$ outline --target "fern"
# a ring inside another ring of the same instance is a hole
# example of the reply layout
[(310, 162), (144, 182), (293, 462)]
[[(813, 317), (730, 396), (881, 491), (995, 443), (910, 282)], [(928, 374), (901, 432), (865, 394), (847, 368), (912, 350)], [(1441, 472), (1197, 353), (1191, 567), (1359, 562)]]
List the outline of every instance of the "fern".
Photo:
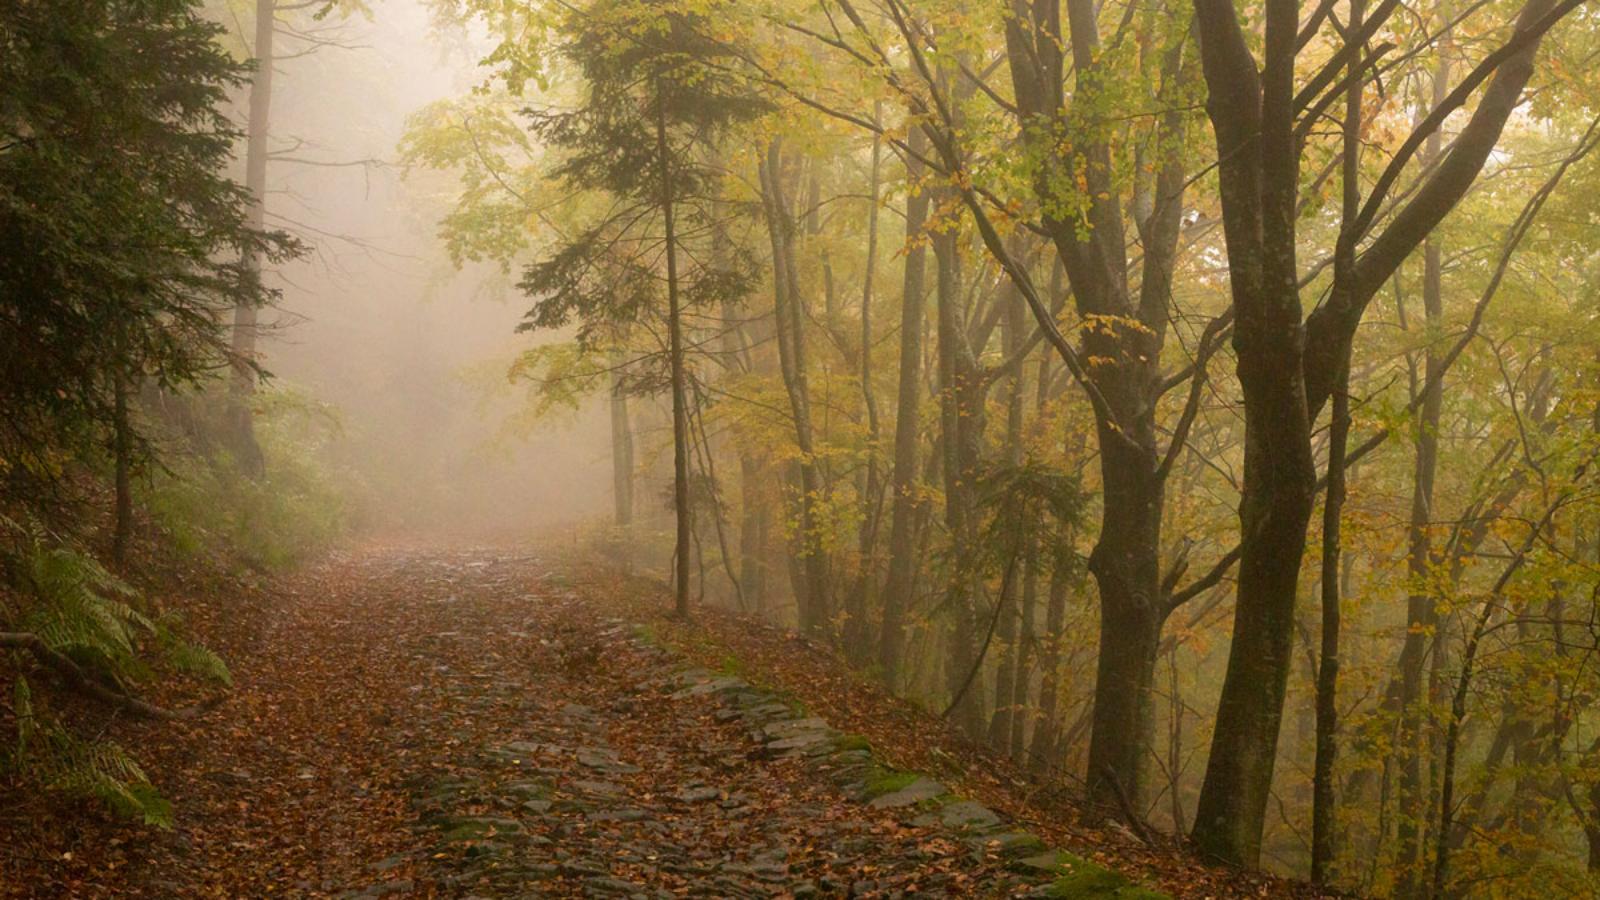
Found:
[(136, 653), (136, 632), (155, 634), (155, 623), (131, 605), (137, 592), (90, 557), (65, 547), (45, 547), (37, 537), (22, 562), (22, 577), (34, 599), (32, 613), (23, 621), (23, 627), (39, 636), (48, 646), (121, 683), (130, 678), (144, 678), (149, 672)]
[(168, 663), (178, 671), (194, 675), (232, 687), (233, 683), (231, 673), (223, 659), (209, 648), (188, 642), (169, 630), (162, 630), (162, 638)]
[(128, 751), (114, 742), (82, 739), (36, 709), (27, 680), (19, 677), (13, 691), (19, 738), (10, 757), (10, 768), (25, 780), (45, 790), (102, 803), (117, 814), (165, 829), (172, 825), (172, 809)]
[[(37, 635), (49, 648), (69, 657), (97, 676), (120, 685), (149, 677), (151, 670), (140, 654), (143, 646), (153, 646), (172, 669), (232, 686), (231, 674), (222, 659), (210, 650), (183, 639), (172, 617), (154, 620), (138, 608), (139, 594), (91, 557), (65, 546), (51, 546), (37, 533), (28, 539), (10, 567), (28, 602), (17, 625)], [(26, 678), (18, 677), (12, 691), (17, 734), (12, 752), (0, 758), (21, 777), (41, 789), (100, 802), (119, 814), (161, 827), (170, 826), (173, 812), (128, 750), (113, 742), (81, 738), (40, 707)]]

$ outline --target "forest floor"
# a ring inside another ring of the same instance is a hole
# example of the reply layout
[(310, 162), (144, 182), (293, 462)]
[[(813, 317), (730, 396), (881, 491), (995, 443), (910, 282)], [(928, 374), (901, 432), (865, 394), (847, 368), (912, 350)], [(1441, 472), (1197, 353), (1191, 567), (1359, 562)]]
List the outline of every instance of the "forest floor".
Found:
[[(177, 813), (172, 830), (142, 829), (54, 799), (0, 793), (0, 896), (76, 897), (469, 896), (1044, 896), (1061, 864), (1078, 873), (1079, 897), (1154, 898), (1099, 865), (1177, 897), (1310, 897), (1303, 887), (1263, 876), (1202, 867), (1173, 847), (1151, 847), (1124, 830), (1083, 828), (1065, 801), (1040, 794), (1006, 764), (964, 745), (932, 717), (845, 673), (828, 653), (777, 630), (710, 613), (690, 627), (664, 618), (659, 588), (590, 563), (498, 549), (395, 545), (345, 552), (261, 589), (195, 601), (188, 612), (198, 631), (231, 662), (238, 689), (205, 718), (178, 723), (108, 722), (109, 733), (136, 750)], [(1022, 828), (1073, 855), (1045, 852)]]

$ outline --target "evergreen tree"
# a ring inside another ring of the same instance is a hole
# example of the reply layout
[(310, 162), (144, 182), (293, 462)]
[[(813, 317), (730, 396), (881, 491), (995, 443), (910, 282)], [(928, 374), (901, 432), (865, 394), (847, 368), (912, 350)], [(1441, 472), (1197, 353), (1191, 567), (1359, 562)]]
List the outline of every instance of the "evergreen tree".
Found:
[(146, 379), (164, 387), (193, 386), (230, 362), (224, 314), (238, 303), (261, 305), (272, 296), (236, 262), (251, 253), (277, 259), (294, 250), (291, 240), (247, 225), (248, 196), (225, 172), (239, 134), (221, 111), (228, 92), (241, 84), (247, 72), (219, 47), (216, 27), (201, 20), (191, 0), (96, 0), (68, 5), (25, 0), (0, 7), (0, 234), (0, 345), (8, 349), (0, 358), (0, 500), (37, 511), (66, 499), (67, 461), (92, 453), (106, 434), (124, 469), (139, 440), (129, 419), (128, 392)]
[(549, 147), (565, 153), (551, 175), (570, 189), (607, 197), (606, 211), (529, 268), (520, 287), (538, 300), (524, 327), (555, 328), (580, 319), (582, 343), (615, 338), (636, 325), (665, 327), (664, 347), (649, 355), (649, 373), (638, 379), (647, 389), (665, 386), (671, 394), (674, 450), (675, 600), (678, 615), (688, 616), (692, 517), (690, 494), (690, 385), (684, 329), (685, 310), (700, 307), (715, 309), (747, 292), (751, 265), (737, 253), (698, 254), (686, 248), (710, 245), (717, 223), (720, 173), (705, 159), (731, 127), (763, 114), (767, 104), (726, 67), (732, 56), (701, 30), (710, 12), (693, 12), (669, 0), (602, 0), (570, 11), (558, 27), (560, 55), (582, 76), (585, 96), (574, 110), (532, 110), (532, 131)]

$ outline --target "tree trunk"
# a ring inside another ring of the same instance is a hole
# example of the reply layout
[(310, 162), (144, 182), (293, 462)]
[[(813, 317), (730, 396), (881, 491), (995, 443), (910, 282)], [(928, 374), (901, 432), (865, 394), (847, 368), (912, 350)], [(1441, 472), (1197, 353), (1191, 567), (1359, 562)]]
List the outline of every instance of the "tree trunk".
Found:
[[(254, 231), (264, 231), (267, 163), (270, 150), (268, 143), (273, 74), (277, 0), (256, 0), (255, 40), (253, 50), (256, 62), (249, 92), (246, 157), (246, 187), (250, 197), (247, 224)], [(254, 432), (251, 399), (256, 387), (254, 364), (257, 352), (258, 310), (253, 302), (245, 301), (235, 305), (231, 347), (233, 362), (226, 416), (227, 445), (240, 469), (247, 474), (258, 477), (264, 470), (264, 460)], [(246, 250), (242, 262), (247, 278), (259, 284), (262, 277), (262, 259), (258, 248)]]
[[(1327, 486), (1324, 504), (1321, 576), (1321, 629), (1315, 700), (1316, 724), (1313, 772), (1311, 872), (1313, 883), (1327, 885), (1336, 851), (1336, 799), (1334, 777), (1338, 738), (1337, 693), (1340, 663), (1341, 612), (1341, 517), (1346, 495), (1346, 454), (1350, 424), (1349, 383), (1350, 356), (1348, 350), (1339, 361), (1340, 369), (1334, 380), (1327, 466)], [(1359, 215), (1360, 195), (1359, 176), (1363, 89), (1359, 57), (1349, 63), (1343, 131), (1342, 188), (1342, 222), (1350, 223)], [(1336, 282), (1350, 288), (1355, 258), (1354, 232), (1346, 225), (1337, 241), (1335, 261)], [(1351, 0), (1349, 9), (1350, 29), (1361, 28), (1364, 16), (1364, 0)]]
[(656, 134), (667, 274), (669, 359), (673, 430), (674, 492), (676, 531), (674, 562), (675, 586), (675, 615), (686, 620), (690, 615), (689, 586), (693, 512), (690, 499), (689, 480), (689, 449), (687, 390), (677, 265), (677, 252), (674, 213), (675, 200), (666, 127), (665, 85), (659, 79), (656, 85), (657, 99)]
[[(892, 497), (887, 579), (883, 593), (883, 619), (877, 656), (884, 682), (892, 688), (898, 684), (904, 640), (904, 617), (918, 560), (916, 527), (917, 517), (917, 472), (921, 435), (919, 408), (922, 392), (922, 349), (924, 328), (926, 251), (923, 232), (929, 208), (929, 196), (918, 184), (924, 169), (914, 156), (906, 161), (908, 188), (905, 213), (906, 244), (900, 318), (900, 351), (891, 491)], [(912, 129), (909, 140), (913, 152), (925, 152), (926, 140), (920, 129)]]
[(1350, 422), (1347, 371), (1335, 382), (1327, 468), (1327, 493), (1324, 505), (1321, 580), (1321, 637), (1316, 693), (1316, 731), (1313, 779), (1312, 882), (1327, 885), (1336, 853), (1336, 804), (1334, 774), (1338, 741), (1337, 691), (1340, 663), (1341, 601), (1339, 569), (1341, 554), (1341, 517), (1345, 494), (1345, 458)]
[(1266, 68), (1258, 77), (1232, 8), (1213, 10), (1214, 0), (1196, 0), (1205, 71), (1211, 89), (1207, 103), (1217, 136), (1221, 192), (1236, 320), (1233, 340), (1246, 413), (1243, 484), (1239, 513), (1241, 544), (1234, 626), (1207, 769), (1196, 810), (1193, 835), (1203, 853), (1231, 864), (1256, 865), (1271, 785), (1293, 643), (1298, 580), (1314, 498), (1315, 471), (1304, 371), (1305, 329), (1299, 295), (1295, 235), (1299, 151), (1294, 135), (1294, 49), (1298, 26), (1298, 5), (1274, 0), (1267, 7), (1265, 30)]
[(1059, 562), (1053, 570), (1049, 588), (1045, 627), (1045, 635), (1040, 662), (1041, 677), (1037, 716), (1038, 721), (1029, 750), (1029, 769), (1036, 773), (1048, 775), (1058, 762), (1057, 758), (1062, 749), (1058, 746), (1060, 727), (1058, 704), (1060, 687), (1061, 649), (1064, 636), (1066, 603), (1073, 577), (1069, 566)]
[(626, 533), (633, 521), (633, 480), (634, 458), (633, 438), (629, 417), (627, 398), (623, 390), (621, 374), (615, 367), (621, 360), (614, 355), (609, 406), (610, 414), (615, 525)]
[[(112, 554), (113, 562), (124, 563), (133, 528), (132, 475), (133, 436), (130, 419), (130, 392), (129, 379), (124, 369), (126, 361), (119, 359), (115, 361), (116, 371), (114, 378), (113, 442), (115, 503)], [(119, 348), (125, 352), (125, 343), (119, 339)]]
[(982, 691), (969, 688), (967, 681), (978, 662), (976, 604), (981, 592), (981, 577), (973, 560), (976, 546), (976, 516), (974, 482), (977, 476), (983, 420), (983, 391), (971, 350), (965, 339), (958, 233), (952, 229), (937, 232), (932, 238), (937, 274), (937, 337), (945, 498), (945, 523), (951, 550), (946, 596), (949, 615), (947, 685), (952, 701), (954, 723), (975, 740), (984, 737)]
[[(881, 478), (879, 470), (880, 425), (877, 402), (872, 382), (872, 316), (873, 282), (876, 273), (881, 156), (881, 139), (875, 136), (871, 154), (867, 247), (862, 286), (859, 374), (867, 427), (866, 471), (861, 500), (863, 511), (858, 540), (859, 568), (857, 583), (850, 596), (844, 634), (845, 651), (854, 664), (863, 665), (872, 654), (872, 634), (869, 612), (876, 575), (874, 562), (881, 507)], [(875, 121), (881, 117), (881, 108), (874, 106)]]
[(759, 487), (765, 477), (762, 467), (751, 455), (740, 453), (741, 514), (740, 535), (740, 582), (753, 613), (761, 617), (767, 613), (768, 588), (768, 573), (765, 554), (766, 550), (769, 515)]
[(800, 581), (797, 599), (800, 629), (810, 637), (828, 638), (833, 624), (827, 567), (816, 509), (824, 491), (814, 447), (805, 357), (803, 297), (800, 292), (793, 247), (794, 221), (785, 199), (780, 145), (775, 139), (769, 146), (761, 167), (763, 195), (773, 252), (776, 336), (782, 373), (800, 452), (798, 497), (799, 517), (796, 539)]
[[(1395, 891), (1400, 898), (1421, 896), (1428, 881), (1422, 861), (1427, 840), (1423, 827), (1431, 804), (1425, 771), (1424, 719), (1432, 717), (1424, 707), (1426, 657), (1437, 627), (1436, 598), (1425, 586), (1438, 559), (1432, 544), (1432, 518), (1443, 394), (1442, 361), (1439, 350), (1431, 340), (1425, 352), (1425, 377), (1414, 429), (1414, 470), (1408, 534), (1407, 570), (1411, 588), (1407, 600), (1407, 628), (1400, 657), (1399, 740), (1396, 752), (1400, 764), (1397, 864), (1402, 872)], [(1423, 277), (1424, 333), (1433, 334), (1442, 325), (1443, 311), (1441, 250), (1438, 242), (1430, 237), (1423, 245)], [(1433, 101), (1438, 104), (1448, 91), (1449, 61), (1442, 53), (1433, 75)], [(1432, 165), (1442, 150), (1441, 136), (1436, 133), (1427, 141), (1424, 165)]]
[[(1025, 681), (1019, 685), (1019, 662), (1025, 650), (1020, 639), (1022, 627), (1019, 595), (1024, 592), (1032, 568), (1029, 535), (1015, 535), (1022, 574), (1021, 578), (1008, 579), (997, 601), (999, 608), (996, 635), (1000, 651), (996, 669), (994, 710), (990, 721), (988, 738), (990, 746), (1003, 752), (1010, 752), (1014, 722), (1023, 719), (1022, 707), (1015, 703), (1019, 686), (1026, 696)], [(1019, 362), (1010, 380), (1007, 402), (1006, 440), (1006, 463), (1014, 469), (1023, 463), (1022, 439), (1024, 400), (1024, 366)], [(1004, 344), (1008, 358), (1022, 350), (1026, 339), (1023, 330), (1026, 311), (1013, 286), (999, 301), (1004, 304), (1003, 312)]]

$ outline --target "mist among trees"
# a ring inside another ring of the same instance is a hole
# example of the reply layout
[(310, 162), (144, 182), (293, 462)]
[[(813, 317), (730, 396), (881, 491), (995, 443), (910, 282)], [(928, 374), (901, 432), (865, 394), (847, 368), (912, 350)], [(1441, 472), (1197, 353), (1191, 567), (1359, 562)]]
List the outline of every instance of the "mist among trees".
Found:
[[(0, 895), (323, 895), (1052, 896), (1592, 897), (1600, 888), (1600, 460), (1600, 296), (1593, 288), (1600, 115), (1595, 14), (1582, 0), (1422, 5), (1385, 1), (558, 0), (23, 0), (0, 9), (0, 432), (0, 834)], [(341, 863), (286, 844), (272, 865), (251, 854), (297, 828), (341, 834)]]

